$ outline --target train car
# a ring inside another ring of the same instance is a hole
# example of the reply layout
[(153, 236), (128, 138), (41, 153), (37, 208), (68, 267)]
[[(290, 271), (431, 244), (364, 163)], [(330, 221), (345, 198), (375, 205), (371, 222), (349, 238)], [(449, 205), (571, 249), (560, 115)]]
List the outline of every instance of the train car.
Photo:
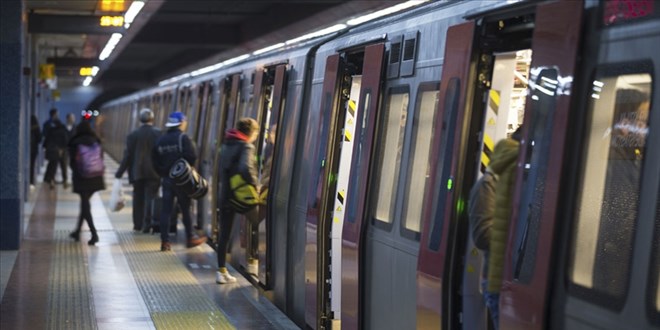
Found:
[(660, 115), (653, 82), (660, 59), (660, 8), (652, 1), (614, 1), (460, 1), (434, 2), (293, 46), (193, 72), (187, 77), (113, 101), (102, 107), (107, 151), (117, 157), (124, 136), (136, 125), (135, 114), (141, 106), (157, 107), (161, 125), (168, 111), (184, 111), (191, 122), (188, 132), (200, 149), (199, 171), (212, 182), (210, 195), (196, 204), (198, 228), (213, 237), (218, 232), (215, 205), (217, 151), (224, 131), (245, 115), (256, 119), (262, 125), (257, 146), (260, 182), (268, 188), (267, 204), (260, 209), (258, 223), (237, 216), (230, 262), (255, 284), (268, 291), (276, 305), (302, 328), (391, 329), (493, 329), (492, 318), (483, 303), (484, 253), (474, 245), (468, 212), (471, 189), (489, 166), (496, 144), (521, 128), (508, 205), (510, 213), (498, 222), (504, 225), (497, 252), (502, 257), (498, 328), (502, 329), (660, 329)]

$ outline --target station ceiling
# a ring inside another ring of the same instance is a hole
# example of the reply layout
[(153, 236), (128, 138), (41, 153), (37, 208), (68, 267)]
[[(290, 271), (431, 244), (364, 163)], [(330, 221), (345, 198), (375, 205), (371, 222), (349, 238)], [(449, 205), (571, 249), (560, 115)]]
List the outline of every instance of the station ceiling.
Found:
[[(59, 89), (81, 87), (84, 77), (80, 77), (80, 67), (98, 66), (100, 70), (91, 83), (102, 91), (101, 101), (129, 93), (138, 89), (156, 85), (159, 81), (318, 30), (404, 1), (311, 0), (148, 0), (130, 27), (100, 27), (102, 16), (110, 15), (123, 16), (133, 2), (129, 0), (24, 0), (29, 36), (36, 64), (54, 63)], [(109, 57), (103, 61), (99, 60), (99, 56), (113, 33), (119, 33), (123, 36)]]

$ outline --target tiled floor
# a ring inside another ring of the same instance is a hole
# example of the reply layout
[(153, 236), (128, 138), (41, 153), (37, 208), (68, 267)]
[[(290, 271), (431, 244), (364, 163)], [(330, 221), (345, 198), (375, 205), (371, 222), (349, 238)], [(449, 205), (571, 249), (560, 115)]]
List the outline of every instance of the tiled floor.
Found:
[[(55, 191), (39, 185), (31, 193), (25, 208), (25, 232), (20, 251), (0, 251), (0, 296), (2, 300), (0, 307), (2, 329), (114, 329), (298, 329), (293, 323), (244, 278), (240, 277), (237, 284), (219, 285), (215, 283), (216, 254), (210, 246), (204, 245), (189, 249), (175, 241), (172, 252), (159, 252), (159, 236), (132, 232), (130, 200), (125, 208), (118, 212), (109, 212), (105, 206), (109, 199), (109, 189), (94, 195), (91, 201), (94, 221), (101, 240), (94, 246), (86, 245), (91, 235), (84, 224), (80, 242), (75, 242), (67, 236), (75, 226), (79, 208), (79, 196), (57, 184)], [(106, 157), (106, 184), (110, 187), (117, 164)], [(125, 184), (125, 195), (129, 200), (131, 187)], [(184, 236), (182, 227), (177, 237)]]

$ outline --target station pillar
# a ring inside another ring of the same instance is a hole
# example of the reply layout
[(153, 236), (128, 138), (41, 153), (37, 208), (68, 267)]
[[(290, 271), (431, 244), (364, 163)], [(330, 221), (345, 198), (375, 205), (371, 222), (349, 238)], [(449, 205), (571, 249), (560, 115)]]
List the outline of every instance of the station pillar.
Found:
[(23, 4), (21, 0), (2, 0), (0, 6), (0, 142), (0, 250), (18, 250), (22, 236), (23, 211), (25, 184), (25, 149), (26, 141), (25, 137), (27, 117), (22, 100), (22, 81), (23, 59), (22, 49), (23, 35), (22, 12)]

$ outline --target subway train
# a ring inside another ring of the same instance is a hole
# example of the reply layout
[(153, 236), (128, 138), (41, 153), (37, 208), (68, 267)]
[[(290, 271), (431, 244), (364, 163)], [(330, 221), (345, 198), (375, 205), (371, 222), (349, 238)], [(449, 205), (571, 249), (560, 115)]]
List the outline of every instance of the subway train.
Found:
[[(217, 234), (218, 151), (225, 132), (241, 117), (255, 118), (261, 126), (256, 146), (260, 185), (268, 194), (255, 222), (238, 214), (229, 253), (230, 264), (264, 291), (275, 304), (303, 329), (494, 329), (482, 298), (483, 254), (473, 242), (468, 214), (469, 191), (488, 166), (496, 143), (521, 127), (520, 145), (514, 175), (499, 302), (499, 329), (660, 329), (660, 108), (660, 94), (654, 94), (654, 76), (660, 73), (660, 5), (652, 1), (474, 1), (433, 1), (405, 11), (259, 54), (247, 55), (198, 70), (103, 104), (96, 125), (109, 154), (120, 160), (127, 134), (138, 126), (138, 110), (151, 107), (161, 128), (169, 112), (184, 111), (190, 124), (186, 133), (195, 141), (200, 159), (195, 165), (209, 181), (209, 194), (194, 204), (197, 228), (213, 239)], [(248, 271), (247, 259), (258, 258), (258, 269)]]

